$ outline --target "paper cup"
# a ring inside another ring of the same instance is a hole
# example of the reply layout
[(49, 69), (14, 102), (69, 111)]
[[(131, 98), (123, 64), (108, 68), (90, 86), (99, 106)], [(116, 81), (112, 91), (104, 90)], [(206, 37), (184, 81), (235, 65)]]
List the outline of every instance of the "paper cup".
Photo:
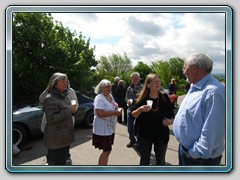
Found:
[(71, 100), (71, 105), (76, 105), (77, 103), (77, 101), (75, 100)]
[(133, 99), (130, 99), (128, 100), (129, 104), (127, 104), (128, 106), (132, 105), (133, 101)]
[(122, 108), (118, 108), (118, 111), (121, 111), (122, 109), (122, 121), (124, 121), (124, 109)]
[(151, 100), (147, 100), (147, 105), (151, 107), (149, 108), (152, 108), (152, 105), (153, 101)]

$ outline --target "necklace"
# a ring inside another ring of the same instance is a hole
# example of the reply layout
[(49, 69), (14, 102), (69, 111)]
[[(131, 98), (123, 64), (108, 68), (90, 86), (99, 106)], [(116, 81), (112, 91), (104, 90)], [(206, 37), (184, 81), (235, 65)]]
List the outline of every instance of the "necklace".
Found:
[(159, 102), (159, 97), (158, 95), (157, 101), (157, 105), (155, 109), (152, 107), (152, 110), (156, 112), (158, 110)]
[(111, 100), (111, 96), (107, 96), (109, 97), (105, 96), (106, 100), (107, 99), (110, 103), (112, 99)]

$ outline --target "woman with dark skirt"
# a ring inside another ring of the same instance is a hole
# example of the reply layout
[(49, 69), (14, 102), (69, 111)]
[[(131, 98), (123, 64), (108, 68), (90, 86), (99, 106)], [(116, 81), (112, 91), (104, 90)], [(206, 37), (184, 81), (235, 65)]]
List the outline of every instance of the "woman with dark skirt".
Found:
[(117, 103), (115, 101), (111, 93), (112, 88), (111, 83), (109, 80), (103, 79), (95, 88), (95, 92), (97, 95), (94, 100), (94, 111), (93, 132), (93, 136), (92, 143), (94, 147), (99, 149), (103, 151), (99, 158), (98, 163), (98, 165), (107, 165), (108, 163), (109, 156), (111, 152), (112, 148), (113, 143), (114, 145), (115, 130), (117, 121), (117, 117), (121, 115), (123, 110), (119, 108)]

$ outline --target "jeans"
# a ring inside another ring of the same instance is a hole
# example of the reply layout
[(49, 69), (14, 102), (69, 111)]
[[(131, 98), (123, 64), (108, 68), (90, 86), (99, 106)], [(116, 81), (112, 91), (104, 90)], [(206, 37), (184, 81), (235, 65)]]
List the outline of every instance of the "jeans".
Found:
[(145, 138), (139, 136), (138, 138), (138, 142), (139, 150), (141, 158), (140, 159), (140, 165), (150, 165), (150, 159), (152, 147), (152, 145), (154, 145), (154, 149), (156, 160), (156, 165), (165, 165), (165, 158), (167, 147), (168, 144), (164, 143), (163, 144), (163, 140), (153, 140)]
[(127, 112), (127, 124), (129, 136), (129, 140), (130, 138), (131, 143), (136, 143), (136, 140), (134, 130), (134, 122), (135, 120), (133, 116), (131, 115), (129, 109)]
[(215, 158), (204, 159), (202, 158), (193, 159), (192, 157), (187, 156), (187, 154), (188, 150), (180, 144), (179, 147), (178, 153), (179, 159), (179, 165), (186, 166), (196, 165), (200, 166), (211, 165), (220, 165), (221, 160), (222, 156), (222, 155), (219, 156)]

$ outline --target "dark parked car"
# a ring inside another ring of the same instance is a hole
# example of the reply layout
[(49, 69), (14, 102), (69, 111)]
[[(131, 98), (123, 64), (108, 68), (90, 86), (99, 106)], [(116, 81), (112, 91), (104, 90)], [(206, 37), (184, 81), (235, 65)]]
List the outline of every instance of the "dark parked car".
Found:
[(94, 100), (91, 98), (82, 94), (78, 91), (76, 91), (76, 94), (78, 99), (79, 105), (78, 110), (75, 116), (75, 125), (77, 126), (82, 124), (86, 127), (88, 128), (92, 128), (93, 124), (94, 114), (93, 110), (94, 108), (93, 104)]
[[(18, 146), (20, 146), (24, 144), (28, 138), (38, 135), (42, 135), (41, 128), (41, 124), (43, 113), (42, 105), (36, 105), (32, 106), (25, 106), (25, 107), (13, 110), (13, 143), (17, 145)], [(91, 128), (93, 123), (94, 114), (93, 113), (93, 99), (82, 94), (78, 91), (76, 91), (76, 94), (78, 99), (79, 105), (78, 110), (75, 116), (75, 126), (83, 125), (88, 128)]]
[(40, 131), (42, 117), (43, 115), (42, 106), (27, 106), (13, 111), (13, 122), (12, 126), (13, 130), (13, 143), (17, 145), (17, 146), (21, 146), (30, 136), (33, 136), (37, 135), (42, 134), (41, 129)]

